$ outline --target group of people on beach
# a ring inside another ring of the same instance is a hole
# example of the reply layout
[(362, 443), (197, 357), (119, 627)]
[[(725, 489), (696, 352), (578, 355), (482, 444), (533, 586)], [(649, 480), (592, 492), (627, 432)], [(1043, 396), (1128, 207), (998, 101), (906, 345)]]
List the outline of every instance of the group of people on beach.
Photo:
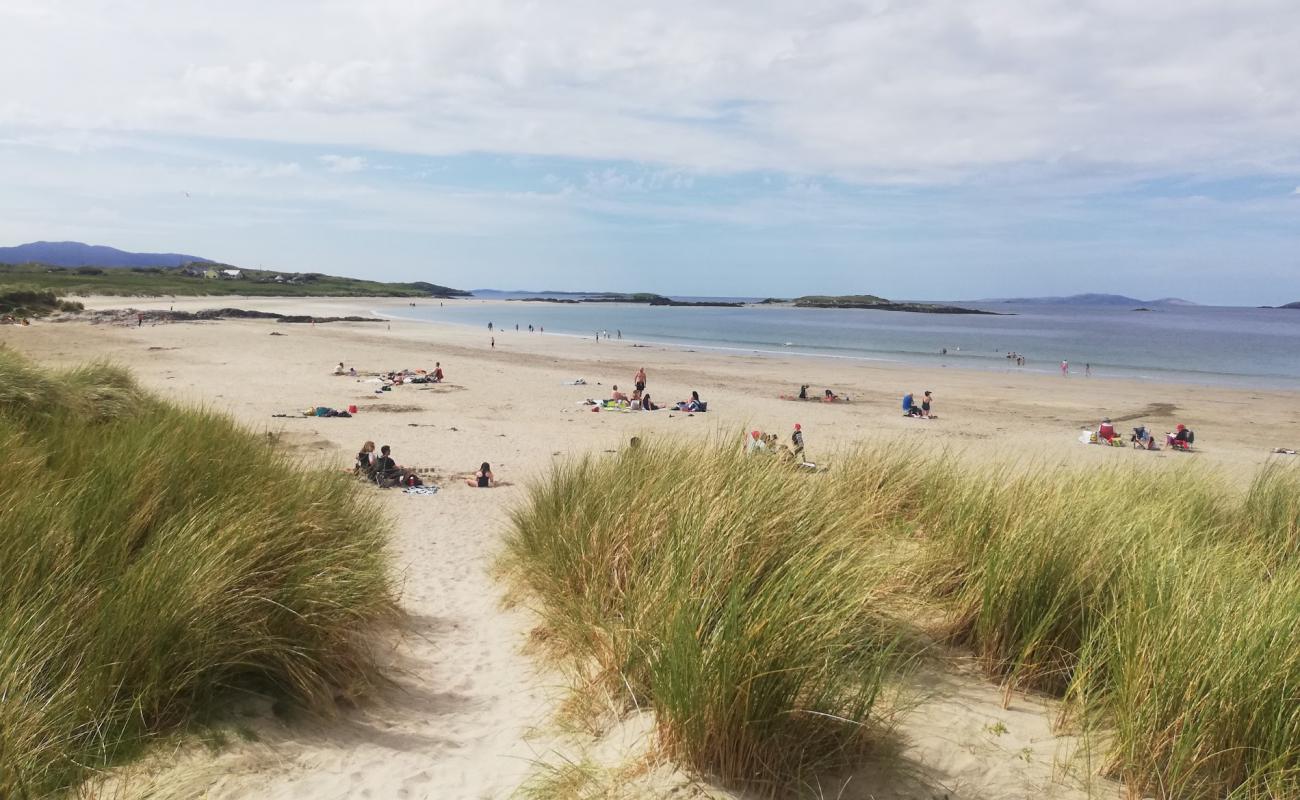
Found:
[[(433, 370), (415, 369), (405, 369), (379, 373), (378, 377), (383, 387), (389, 387), (407, 384), (442, 383), (445, 379), (445, 374), (440, 362), (436, 362)], [(337, 376), (357, 377), (358, 373), (355, 367), (345, 367), (344, 362), (338, 362), (333, 374)]]
[(780, 442), (778, 436), (773, 433), (765, 433), (756, 429), (751, 431), (745, 438), (745, 455), (777, 455), (794, 461), (799, 464), (806, 464), (805, 457), (805, 442), (801, 424), (795, 422), (790, 438), (790, 442), (788, 446)]
[(698, 391), (693, 390), (689, 398), (667, 406), (662, 406), (655, 403), (648, 389), (648, 383), (645, 368), (640, 366), (633, 377), (633, 390), (629, 393), (621, 390), (617, 384), (612, 386), (610, 396), (603, 404), (616, 408), (632, 410), (655, 411), (667, 408), (688, 413), (698, 413), (707, 411), (708, 404), (701, 399)]
[(909, 392), (904, 395), (902, 399), (902, 410), (904, 416), (910, 417), (933, 418), (932, 410), (933, 396), (931, 390), (926, 390), (923, 394), (921, 401), (918, 405), (915, 401), (913, 393)]
[(832, 403), (842, 402), (846, 403), (851, 401), (850, 397), (846, 394), (843, 395), (835, 393), (831, 388), (826, 388), (820, 398), (816, 398), (809, 394), (809, 384), (802, 384), (795, 399), (806, 401), (815, 399), (820, 399), (821, 402)]
[[(366, 441), (354, 460), (354, 474), (374, 483), (382, 488), (401, 487), (423, 487), (424, 482), (417, 469), (398, 465), (393, 458), (390, 445), (383, 445), (376, 454), (374, 441)], [(464, 481), (468, 486), (478, 488), (492, 488), (498, 484), (489, 462), (483, 462), (477, 470)]]
[[(1164, 446), (1176, 450), (1190, 451), (1195, 440), (1195, 433), (1180, 422), (1173, 432), (1166, 432)], [(1094, 443), (1118, 446), (1122, 446), (1123, 442), (1110, 418), (1104, 418), (1095, 432), (1090, 435), (1089, 440)], [(1135, 449), (1155, 451), (1163, 449), (1157, 442), (1153, 433), (1146, 425), (1134, 428), (1128, 440)]]

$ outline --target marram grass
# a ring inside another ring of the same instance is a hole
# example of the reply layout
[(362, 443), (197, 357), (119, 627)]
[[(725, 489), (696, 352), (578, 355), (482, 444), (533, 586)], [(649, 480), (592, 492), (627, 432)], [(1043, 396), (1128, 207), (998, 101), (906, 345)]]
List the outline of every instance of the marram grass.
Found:
[(363, 691), (376, 680), (376, 670), (363, 633), (395, 614), (386, 568), (385, 524), (344, 479), (304, 467), (270, 450), (264, 439), (213, 413), (178, 408), (143, 393), (123, 371), (103, 364), (51, 374), (0, 348), (0, 532), (0, 798), (33, 798), (55, 795), (98, 768), (131, 756), (153, 737), (208, 713), (232, 690), (256, 690), (327, 714), (338, 698)]
[(1100, 470), (975, 466), (885, 443), (842, 456), (831, 471), (807, 475), (775, 459), (747, 458), (728, 445), (652, 443), (559, 467), (535, 487), (515, 518), (505, 566), (541, 610), (548, 631), (582, 676), (654, 709), (663, 749), (691, 768), (732, 782), (771, 787), (797, 786), (810, 772), (850, 762), (879, 735), (879, 702), (908, 660), (899, 653), (906, 608), (922, 608), (916, 619), (947, 618), (942, 633), (969, 646), (1000, 681), (1057, 694), (1073, 723), (1104, 734), (1109, 774), (1124, 781), (1133, 795), (1173, 798), (1276, 798), (1300, 796), (1300, 470), (1265, 468), (1245, 491), (1196, 464), (1158, 470), (1147, 460)]

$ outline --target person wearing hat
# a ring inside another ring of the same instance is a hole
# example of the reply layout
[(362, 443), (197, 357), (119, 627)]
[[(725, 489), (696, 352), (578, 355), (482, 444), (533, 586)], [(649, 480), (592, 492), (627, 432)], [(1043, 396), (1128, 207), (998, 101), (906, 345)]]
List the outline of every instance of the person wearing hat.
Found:
[(760, 430), (752, 430), (746, 440), (746, 453), (747, 455), (766, 450), (766, 444), (763, 440)]
[(1173, 447), (1183, 449), (1189, 449), (1194, 439), (1194, 433), (1184, 425), (1180, 423), (1176, 426), (1176, 430), (1175, 434), (1167, 434), (1167, 444)]
[(801, 428), (801, 424), (795, 423), (793, 432), (791, 437), (792, 441), (793, 454), (796, 460), (802, 462), (804, 457), (804, 439)]

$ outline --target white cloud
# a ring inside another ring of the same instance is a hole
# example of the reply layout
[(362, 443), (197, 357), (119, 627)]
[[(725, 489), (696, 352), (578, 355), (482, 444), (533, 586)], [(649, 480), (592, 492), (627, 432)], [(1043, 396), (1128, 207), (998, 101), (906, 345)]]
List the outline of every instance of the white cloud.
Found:
[(334, 154), (328, 154), (319, 157), (329, 171), (341, 173), (349, 173), (363, 171), (367, 166), (366, 158), (359, 156), (345, 156)]
[(280, 162), (278, 163), (245, 163), (223, 164), (216, 166), (213, 170), (226, 177), (240, 179), (244, 178), (271, 179), (299, 176), (302, 171), (301, 165), (296, 162)]
[(1005, 171), (1022, 178), (1093, 175), (1228, 174), (1300, 171), (1300, 50), (1292, 45), (1300, 24), (1300, 5), (1290, 0), (1158, 0), (1137, 4), (1106, 0), (812, 0), (796, 3), (767, 0), (666, 0), (634, 9), (604, 0), (575, 0), (562, 4), (390, 0), (263, 3), (233, 0), (220, 6), (105, 4), (88, 0), (46, 5), (25, 0), (0, 6), (0, 50), (29, 69), (0, 73), (0, 98), (29, 126), (276, 140), (419, 153), (492, 152), (643, 161), (691, 171), (760, 169), (829, 175), (874, 182), (962, 182)]

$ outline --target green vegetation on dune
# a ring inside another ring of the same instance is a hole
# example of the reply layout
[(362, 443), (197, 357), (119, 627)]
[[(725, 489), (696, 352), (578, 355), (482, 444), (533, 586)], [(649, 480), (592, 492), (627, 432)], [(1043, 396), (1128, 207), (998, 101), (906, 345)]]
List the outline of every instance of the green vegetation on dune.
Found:
[(1097, 471), (1040, 471), (967, 465), (884, 444), (844, 456), (829, 473), (805, 474), (773, 459), (743, 457), (732, 448), (654, 445), (563, 467), (533, 489), (509, 542), (508, 571), (542, 611), (548, 633), (585, 687), (590, 681), (631, 694), (656, 712), (662, 747), (689, 767), (736, 782), (798, 783), (810, 770), (842, 761), (874, 736), (874, 702), (899, 668), (898, 641), (912, 641), (912, 620), (929, 620), (923, 630), (972, 647), (993, 677), (1018, 687), (1045, 690), (1062, 698), (1068, 724), (1101, 734), (1108, 760), (1105, 771), (1139, 794), (1164, 798), (1275, 798), (1300, 794), (1300, 715), (1295, 712), (1300, 682), (1300, 469), (1265, 469), (1245, 492), (1232, 491), (1221, 477), (1197, 468), (1151, 470), (1149, 464)]
[(310, 273), (284, 273), (262, 270), (239, 270), (240, 278), (204, 277), (208, 268), (219, 274), (225, 265), (193, 265), (175, 268), (61, 268), (35, 264), (0, 265), (0, 291), (16, 286), (49, 291), (64, 295), (183, 296), (229, 295), (272, 296), (443, 297), (468, 296), (467, 292), (425, 282), (389, 283)]
[(386, 567), (385, 525), (350, 482), (339, 475), (306, 467), (272, 450), (266, 440), (211, 412), (178, 408), (142, 392), (124, 371), (101, 364), (53, 374), (0, 349), (0, 575), (0, 798), (34, 798), (55, 795), (93, 770), (136, 754), (154, 737), (216, 711), (233, 691), (256, 691), (319, 713), (330, 713), (338, 698), (362, 693), (378, 679), (366, 636), (396, 612)]
[(75, 312), (83, 310), (82, 303), (61, 300), (55, 292), (19, 285), (11, 285), (0, 290), (0, 315), (17, 318), (28, 317), (38, 317), (60, 311)]
[(873, 711), (903, 659), (878, 597), (884, 575), (867, 542), (845, 534), (847, 524), (869, 529), (886, 501), (878, 485), (884, 473), (853, 477), (795, 475), (774, 460), (741, 460), (723, 449), (650, 446), (563, 466), (531, 491), (529, 506), (517, 513), (504, 567), (523, 589), (538, 600), (548, 633), (565, 654), (584, 693), (593, 685), (655, 709), (661, 745), (680, 763), (732, 783), (771, 788), (797, 783), (817, 769), (845, 765), (879, 739)]

